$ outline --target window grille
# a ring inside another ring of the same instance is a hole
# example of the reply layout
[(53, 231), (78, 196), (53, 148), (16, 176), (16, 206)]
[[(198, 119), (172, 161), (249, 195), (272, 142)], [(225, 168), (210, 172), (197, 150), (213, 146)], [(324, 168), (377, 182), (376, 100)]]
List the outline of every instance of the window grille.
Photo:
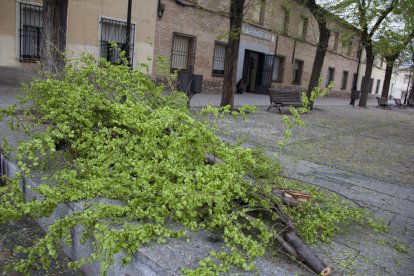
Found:
[[(125, 51), (127, 48), (126, 38), (127, 32), (127, 23), (122, 21), (113, 20), (105, 18), (102, 18), (100, 24), (101, 22), (101, 33), (100, 52), (100, 56), (110, 62), (115, 64), (120, 62), (120, 51)], [(130, 55), (130, 63), (133, 64), (133, 59), (135, 35), (135, 24), (131, 24), (130, 41), (129, 49)], [(113, 47), (114, 42), (117, 47)]]
[(218, 42), (215, 43), (213, 62), (213, 75), (223, 75), (224, 73), (224, 69), (226, 53), (226, 44)]
[(195, 39), (189, 36), (178, 34), (174, 34), (173, 39), (173, 44), (171, 62), (171, 70), (178, 70), (189, 71), (191, 67), (193, 69), (194, 65), (195, 49)]
[(20, 10), (19, 33), (19, 60), (23, 62), (31, 62), (39, 60), (40, 56), (40, 45), (42, 36), (43, 24), (43, 7), (38, 5), (28, 4), (24, 3), (20, 3)]

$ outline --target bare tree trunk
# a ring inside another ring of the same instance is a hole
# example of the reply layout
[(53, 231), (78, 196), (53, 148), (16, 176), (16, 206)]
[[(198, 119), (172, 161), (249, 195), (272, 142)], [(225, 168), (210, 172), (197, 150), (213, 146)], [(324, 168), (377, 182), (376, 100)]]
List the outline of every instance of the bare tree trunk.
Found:
[(389, 90), (391, 81), (392, 73), (394, 65), (396, 58), (395, 56), (389, 57), (386, 56), (385, 58), (386, 62), (386, 69), (383, 87), (381, 97), (388, 99), (389, 94)]
[(65, 65), (64, 57), (64, 53), (66, 46), (67, 15), (68, 0), (44, 0), (43, 3), (44, 10), (42, 39), (41, 44), (41, 62), (43, 69), (55, 73), (62, 71)]
[(234, 96), (236, 80), (237, 67), (238, 61), (238, 55), (240, 43), (240, 38), (241, 30), (243, 19), (243, 12), (244, 8), (245, 0), (232, 0), (230, 6), (230, 23), (228, 41), (228, 45), (226, 49), (226, 61), (224, 71), (223, 88), (223, 92), (220, 106), (230, 105), (233, 109), (234, 100)]
[(362, 84), (361, 92), (361, 96), (358, 107), (366, 107), (368, 98), (370, 82), (373, 67), (374, 59), (373, 51), (371, 43), (370, 43), (365, 46), (366, 52), (366, 56), (367, 60), (366, 65), (365, 76), (364, 74), (365, 79), (363, 83)]
[[(308, 88), (306, 95), (310, 101), (312, 91), (314, 87), (318, 86), (321, 73), (323, 67), (324, 61), (329, 42), (330, 35), (330, 31), (326, 25), (325, 19), (323, 22), (318, 22), (319, 28), (319, 40), (313, 65), (312, 71)], [(310, 105), (313, 106), (313, 103)]]

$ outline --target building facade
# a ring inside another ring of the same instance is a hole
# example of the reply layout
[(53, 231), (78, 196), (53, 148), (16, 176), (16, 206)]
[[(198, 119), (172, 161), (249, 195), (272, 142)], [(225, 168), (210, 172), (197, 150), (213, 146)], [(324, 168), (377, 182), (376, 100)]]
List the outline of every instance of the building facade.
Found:
[[(114, 42), (121, 48), (125, 47), (127, 10), (128, 1), (96, 0), (79, 1), (75, 0), (68, 0), (67, 33), (67, 51), (69, 56), (76, 56), (83, 52), (88, 52), (98, 57), (102, 57), (112, 61), (117, 59), (118, 52), (110, 47), (110, 43)], [(43, 20), (43, 9), (41, 0), (2, 0), (0, 4), (0, 44), (1, 48), (0, 55), (0, 70), (6, 73), (1, 75), (9, 75), (10, 70), (14, 74), (23, 74), (39, 67), (37, 62), (39, 59)], [(132, 60), (134, 65), (145, 63), (149, 65), (150, 74), (152, 72), (152, 59), (154, 51), (155, 25), (157, 10), (157, 1), (139, 0), (133, 0), (131, 19), (132, 25), (131, 38)]]
[(398, 68), (394, 71), (393, 76), (391, 82), (389, 96), (390, 99), (394, 98), (399, 99), (405, 99), (407, 92), (409, 97), (409, 92), (411, 88), (414, 83), (413, 68), (411, 67), (404, 67), (402, 68)]
[[(265, 93), (268, 87), (294, 89), (305, 89), (309, 83), (319, 35), (318, 25), (316, 20), (306, 8), (292, 1), (272, 0), (261, 0), (246, 8), (245, 21), (242, 28), (237, 73), (237, 80), (245, 83), (247, 92)], [(170, 63), (170, 70), (192, 71), (204, 77), (204, 91), (220, 91), (223, 78), (225, 58), (225, 50), (228, 34), (229, 20), (225, 13), (229, 5), (229, 0), (200, 0), (196, 1), (170, 0), (160, 0), (165, 9), (156, 23), (155, 55), (165, 57)], [(330, 81), (335, 82), (331, 93), (349, 95), (355, 80), (360, 90), (365, 67), (364, 52), (360, 60), (360, 46), (357, 30), (333, 17), (328, 24), (331, 36), (321, 75), (324, 86)], [(381, 91), (385, 70), (385, 64), (376, 64), (373, 69), (372, 92)], [(154, 59), (154, 78), (162, 78), (163, 72), (157, 71), (157, 61)]]
[[(204, 91), (221, 91), (223, 79), (229, 20), (226, 14), (229, 8), (229, 0), (132, 0), (132, 35), (131, 44), (133, 65), (147, 64), (153, 79), (162, 79), (166, 73), (177, 70), (190, 71), (203, 76)], [(319, 36), (318, 25), (315, 19), (307, 9), (294, 1), (274, 0), (256, 0), (246, 7), (246, 15), (241, 34), (237, 73), (237, 81), (241, 81), (248, 92), (265, 93), (269, 87), (293, 89), (306, 89), (309, 82)], [(67, 51), (69, 56), (76, 56), (85, 51), (114, 62), (119, 56), (110, 46), (114, 41), (121, 49), (126, 47), (126, 32), (127, 0), (118, 1), (106, 0), (90, 0), (84, 1), (68, 0), (67, 33)], [(42, 27), (42, 0), (5, 0), (0, 3), (0, 82), (4, 83), (22, 76), (38, 68)], [(331, 31), (331, 38), (322, 71), (323, 87), (330, 81), (335, 82), (331, 93), (349, 95), (355, 81), (360, 89), (365, 67), (364, 52), (360, 58), (360, 44), (356, 29), (333, 16), (328, 25)], [(386, 65), (376, 60), (370, 84), (371, 93), (381, 92)], [(168, 61), (170, 70), (163, 73), (156, 57), (163, 56)]]

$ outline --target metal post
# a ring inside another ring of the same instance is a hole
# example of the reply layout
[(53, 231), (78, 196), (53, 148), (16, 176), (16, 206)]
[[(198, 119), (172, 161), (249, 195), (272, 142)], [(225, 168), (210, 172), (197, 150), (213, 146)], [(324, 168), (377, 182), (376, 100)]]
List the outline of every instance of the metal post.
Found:
[(132, 4), (132, 0), (128, 0), (127, 20), (126, 39), (126, 51), (125, 49), (126, 58), (128, 61), (128, 66), (129, 66), (133, 65), (131, 63), (130, 43), (131, 33), (131, 16)]

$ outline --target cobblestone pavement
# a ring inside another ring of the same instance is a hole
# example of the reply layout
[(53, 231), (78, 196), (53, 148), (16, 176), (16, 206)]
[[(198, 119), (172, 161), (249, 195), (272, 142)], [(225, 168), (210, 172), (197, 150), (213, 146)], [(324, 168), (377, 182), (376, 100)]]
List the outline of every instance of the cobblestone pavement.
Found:
[(372, 211), (376, 217), (382, 218), (392, 229), (391, 233), (381, 234), (359, 227), (351, 227), (350, 234), (335, 237), (331, 244), (314, 246), (314, 250), (334, 268), (336, 274), (379, 275), (414, 275), (414, 177), (412, 160), (414, 160), (414, 109), (404, 109), (381, 110), (374, 108), (364, 109), (345, 106), (322, 106), (302, 117), (307, 127), (294, 129), (293, 138), (285, 149), (279, 151), (277, 144), (283, 137), (284, 125), (281, 115), (274, 111), (269, 113), (262, 107), (245, 121), (226, 118), (218, 122), (220, 135), (226, 140), (233, 141), (240, 139), (245, 141), (246, 146), (261, 146), (270, 154), (277, 153), (280, 157), (287, 176), (334, 192), (349, 200)]

